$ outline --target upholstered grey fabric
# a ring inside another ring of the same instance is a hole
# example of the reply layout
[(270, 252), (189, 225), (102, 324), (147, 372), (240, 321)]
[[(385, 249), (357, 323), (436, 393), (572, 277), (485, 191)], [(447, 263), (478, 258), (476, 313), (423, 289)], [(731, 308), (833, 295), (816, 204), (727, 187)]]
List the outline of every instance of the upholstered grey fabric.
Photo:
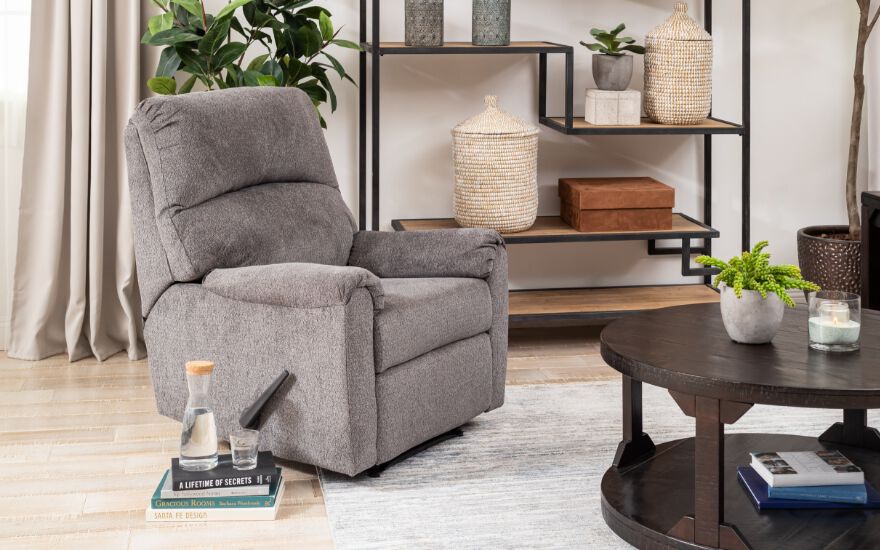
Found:
[(486, 278), (492, 271), (498, 250), (505, 246), (498, 232), (482, 229), (452, 229), (444, 230), (405, 232), (379, 232), (363, 231), (356, 234), (348, 264), (366, 268), (381, 278), (432, 277), (463, 277)]
[(404, 234), (355, 232), (354, 221), (339, 192), (327, 149), (310, 100), (300, 90), (260, 88), (232, 90), (150, 99), (141, 104), (125, 132), (137, 258), (150, 368), (160, 413), (180, 419), (187, 395), (183, 364), (192, 359), (215, 361), (213, 400), (220, 438), (232, 431), (242, 410), (285, 368), (294, 375), (265, 413), (260, 443), (278, 456), (354, 475), (503, 403), (507, 332), (506, 254), (500, 235), (486, 230), (461, 230)]
[(379, 374), (376, 379), (376, 393), (379, 423), (378, 432), (378, 462), (385, 462), (418, 444), (461, 425), (489, 408), (491, 395), (491, 342), (486, 333), (443, 347)]
[(160, 238), (154, 214), (154, 206), (149, 172), (137, 130), (132, 124), (128, 124), (124, 132), (130, 193), (132, 205), (132, 215), (138, 282), (141, 301), (141, 314), (145, 319), (158, 298), (174, 281)]
[(357, 267), (299, 263), (287, 263), (214, 270), (204, 278), (203, 285), (207, 290), (224, 297), (249, 303), (282, 306), (306, 309), (348, 304), (356, 289), (364, 288), (370, 293), (376, 310), (383, 309), (383, 289), (379, 279), (368, 271)]
[(471, 278), (411, 278), (407, 279), (383, 279), (382, 284), (385, 294), (385, 308), (377, 313), (374, 323), (375, 367), (378, 373), (448, 344), (488, 331), (492, 323), (492, 303), (488, 285), (484, 280)]
[(153, 382), (160, 414), (180, 420), (188, 394), (183, 366), (187, 360), (203, 359), (215, 361), (212, 399), (219, 436), (224, 439), (236, 425), (239, 415), (283, 369), (290, 370), (292, 378), (272, 402), (261, 430), (261, 445), (281, 457), (319, 465), (338, 472), (354, 475), (376, 464), (376, 401), (372, 338), (373, 301), (367, 289), (356, 289), (347, 305), (305, 309), (248, 303), (219, 296), (195, 284), (176, 284), (163, 294), (146, 321), (145, 334)]
[(507, 250), (503, 247), (499, 247), (496, 252), (493, 268), (487, 279), (492, 299), (493, 309), (492, 325), (489, 334), (492, 345), (492, 397), (489, 409), (495, 409), (501, 407), (504, 401), (507, 361), (508, 339), (508, 261)]
[[(237, 88), (214, 93), (153, 97), (141, 103), (132, 118), (150, 174), (154, 217), (171, 272), (177, 281), (195, 281), (213, 268), (293, 261), (345, 264), (355, 223), (339, 194), (331, 160), (314, 108), (305, 93), (299, 90)], [(326, 235), (324, 240), (314, 240), (317, 234)], [(231, 215), (237, 223), (228, 224)]]
[[(345, 266), (351, 245), (354, 224), (347, 215), (347, 208), (338, 190), (324, 185), (308, 183), (269, 183), (229, 193), (177, 213), (172, 219), (194, 275), (201, 276), (216, 268), (291, 262), (305, 262)], [(233, 225), (228, 220), (237, 220)]]

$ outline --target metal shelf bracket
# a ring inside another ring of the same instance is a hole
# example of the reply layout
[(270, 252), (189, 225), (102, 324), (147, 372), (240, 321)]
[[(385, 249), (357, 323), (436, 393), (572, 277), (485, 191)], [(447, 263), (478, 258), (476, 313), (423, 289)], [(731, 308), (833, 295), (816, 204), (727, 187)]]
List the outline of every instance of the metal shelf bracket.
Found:
[[(720, 273), (716, 268), (696, 268), (691, 266), (691, 255), (700, 255), (709, 253), (707, 246), (699, 247), (691, 247), (691, 238), (683, 238), (681, 247), (658, 247), (655, 240), (648, 240), (648, 255), (652, 256), (667, 255), (681, 255), (682, 263), (682, 269), (681, 271), (683, 276), (711, 276)], [(706, 239), (707, 244), (710, 241)]]

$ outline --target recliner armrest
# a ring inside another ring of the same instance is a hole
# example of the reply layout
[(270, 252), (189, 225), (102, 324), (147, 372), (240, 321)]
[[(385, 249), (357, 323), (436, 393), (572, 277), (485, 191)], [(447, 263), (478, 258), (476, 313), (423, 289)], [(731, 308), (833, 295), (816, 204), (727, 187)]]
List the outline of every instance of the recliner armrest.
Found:
[(440, 230), (405, 232), (390, 232), (362, 231), (355, 234), (348, 265), (364, 268), (382, 278), (439, 277), (458, 277), (487, 278), (492, 272), (499, 248), (504, 248), (504, 241), (496, 231), (482, 229), (446, 229)]
[(300, 263), (286, 263), (213, 270), (201, 282), (206, 290), (227, 298), (247, 302), (304, 309), (326, 307), (347, 304), (356, 288), (365, 288), (370, 292), (375, 310), (382, 310), (384, 294), (380, 280), (373, 273), (358, 267)]

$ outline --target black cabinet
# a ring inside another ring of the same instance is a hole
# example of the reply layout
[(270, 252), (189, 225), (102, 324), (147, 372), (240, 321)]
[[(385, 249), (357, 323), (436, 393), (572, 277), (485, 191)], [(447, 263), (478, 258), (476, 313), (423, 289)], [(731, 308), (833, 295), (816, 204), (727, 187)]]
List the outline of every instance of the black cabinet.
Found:
[(862, 288), (863, 307), (880, 311), (880, 192), (864, 192), (862, 196)]

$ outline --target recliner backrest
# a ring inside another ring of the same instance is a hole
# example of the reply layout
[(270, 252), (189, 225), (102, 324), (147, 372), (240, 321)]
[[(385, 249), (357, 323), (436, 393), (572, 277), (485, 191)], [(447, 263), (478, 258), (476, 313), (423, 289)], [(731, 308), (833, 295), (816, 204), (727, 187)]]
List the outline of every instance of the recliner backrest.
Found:
[(339, 191), (331, 159), (311, 100), (300, 89), (266, 88), (235, 89), (147, 99), (139, 105), (126, 130), (126, 150), (128, 159), (138, 271), (144, 317), (164, 290), (174, 282), (197, 281), (213, 269), (292, 262), (346, 265), (356, 224)]

